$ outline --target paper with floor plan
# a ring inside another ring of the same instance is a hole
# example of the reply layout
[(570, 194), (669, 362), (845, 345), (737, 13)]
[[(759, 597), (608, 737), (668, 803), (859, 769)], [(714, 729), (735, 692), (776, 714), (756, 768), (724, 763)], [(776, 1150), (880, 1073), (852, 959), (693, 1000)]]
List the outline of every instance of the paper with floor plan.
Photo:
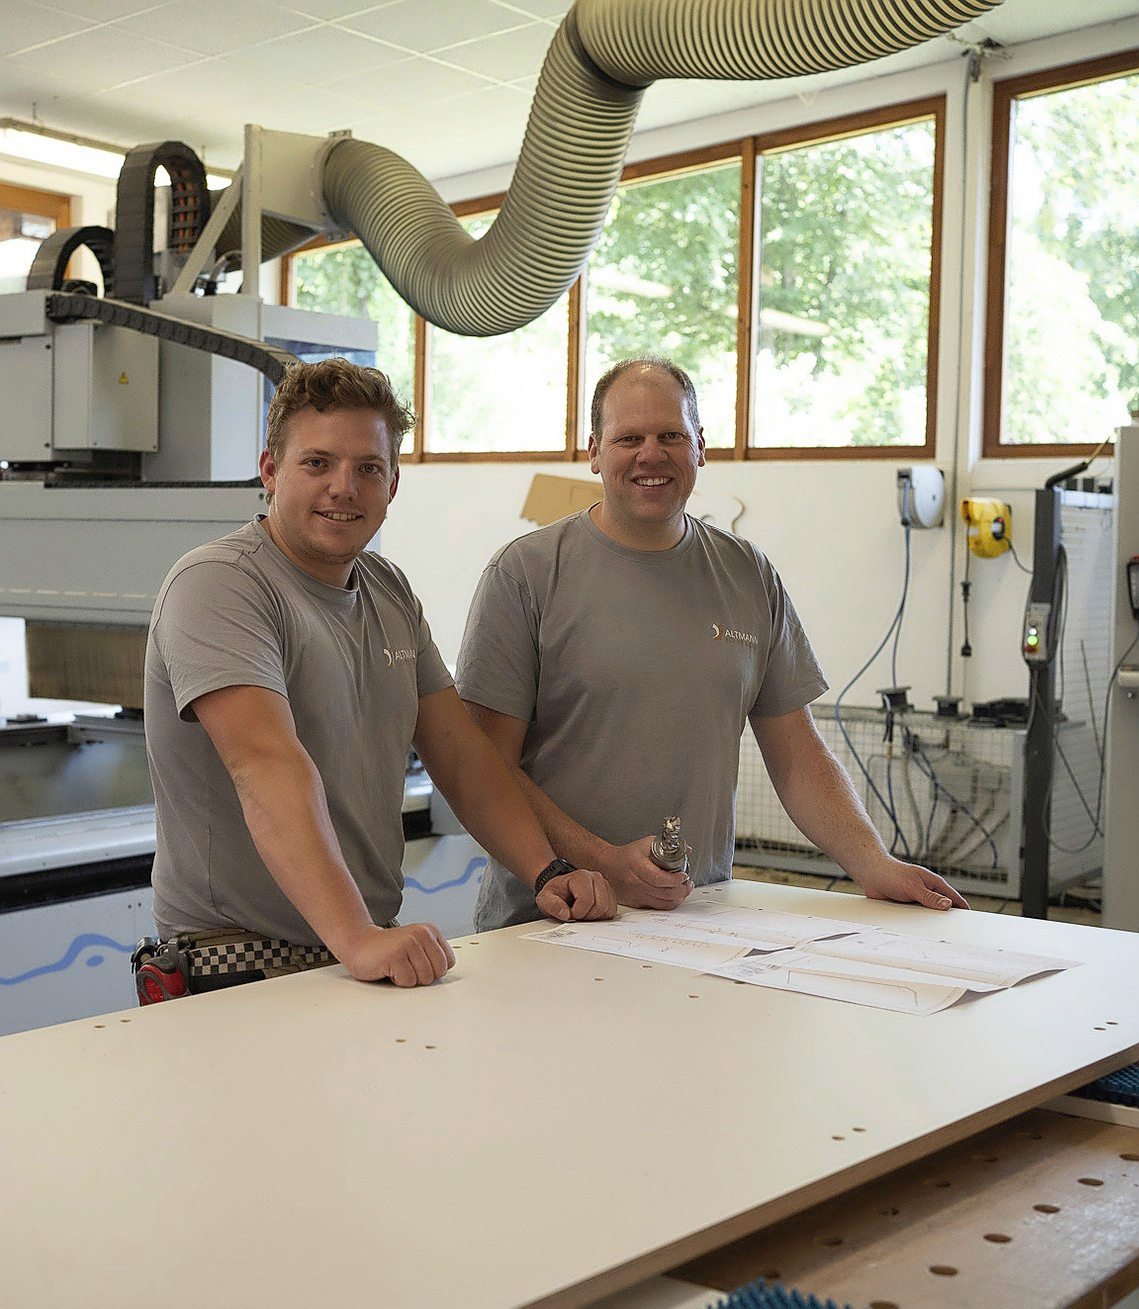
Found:
[(902, 969), (887, 969), (854, 961), (828, 959), (803, 948), (745, 957), (708, 970), (712, 974), (735, 981), (918, 1015), (930, 1014), (951, 1005), (966, 993), (966, 987), (946, 985), (945, 979), (924, 974), (908, 974)]
[(622, 910), (619, 918), (609, 922), (565, 924), (529, 935), (530, 939), (704, 971), (731, 980), (916, 1014), (931, 1014), (955, 1002), (968, 991), (987, 992), (1006, 988), (1032, 976), (1077, 966), (1078, 961), (949, 943), (889, 932), (849, 922), (704, 902), (671, 911)]
[(619, 918), (612, 921), (564, 924), (528, 935), (530, 939), (708, 972), (753, 950), (775, 951), (833, 935), (863, 931), (861, 924), (765, 910), (745, 909), (705, 902), (670, 911), (621, 909)]

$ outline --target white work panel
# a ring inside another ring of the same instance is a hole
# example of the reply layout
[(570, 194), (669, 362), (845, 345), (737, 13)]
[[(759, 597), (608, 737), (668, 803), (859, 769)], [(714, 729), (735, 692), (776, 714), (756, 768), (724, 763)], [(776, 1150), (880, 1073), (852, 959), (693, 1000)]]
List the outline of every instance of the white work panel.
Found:
[(457, 942), (457, 967), (440, 985), (415, 991), (357, 984), (336, 968), (0, 1039), (0, 1154), (9, 1204), (0, 1234), (5, 1299), (26, 1309), (69, 1304), (121, 1306), (149, 1287), (167, 1305), (233, 1304), (491, 1307), (584, 1304), (930, 1152), (1139, 1057), (1139, 935), (957, 911), (945, 915), (834, 894), (738, 882), (709, 893), (734, 903), (869, 922), (927, 936), (1078, 958), (1085, 964), (920, 1018), (747, 986), (682, 970), (527, 942), (524, 927)]

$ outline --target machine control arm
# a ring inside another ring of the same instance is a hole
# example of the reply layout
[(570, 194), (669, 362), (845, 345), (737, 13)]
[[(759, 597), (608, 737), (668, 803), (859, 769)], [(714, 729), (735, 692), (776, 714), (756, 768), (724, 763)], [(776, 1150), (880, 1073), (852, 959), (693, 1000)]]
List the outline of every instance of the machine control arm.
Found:
[(125, 328), (193, 349), (231, 359), (261, 371), (275, 387), (281, 382), (288, 367), (297, 361), (296, 355), (279, 347), (234, 333), (183, 321), (147, 308), (114, 299), (97, 298), (81, 293), (57, 292), (47, 295), (45, 313), (51, 321), (59, 323), (92, 319)]

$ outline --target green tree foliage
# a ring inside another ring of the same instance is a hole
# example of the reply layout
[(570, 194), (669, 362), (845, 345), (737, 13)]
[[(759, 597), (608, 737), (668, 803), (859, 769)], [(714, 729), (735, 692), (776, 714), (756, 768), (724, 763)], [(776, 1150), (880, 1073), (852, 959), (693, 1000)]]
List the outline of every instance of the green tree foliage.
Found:
[(295, 303), (299, 308), (374, 320), (378, 333), (377, 366), (386, 372), (400, 395), (409, 403), (414, 393), (414, 331), (412, 311), (392, 288), (366, 250), (357, 240), (301, 254), (294, 258)]
[(1005, 317), (1006, 351), (1004, 414), (1005, 440), (1014, 443), (1066, 441), (1099, 442), (1127, 418), (1127, 404), (1139, 389), (1139, 204), (1134, 200), (1135, 161), (1139, 154), (1139, 78), (1139, 74), (1020, 100), (1015, 103), (1009, 283)]
[(770, 445), (817, 443), (806, 429), (826, 429), (835, 444), (920, 444), (924, 437), (932, 226), (934, 127), (927, 121), (789, 150), (762, 160), (760, 326), (761, 370), (785, 419), (773, 422)]
[(620, 188), (588, 267), (587, 391), (609, 364), (622, 358), (652, 352), (664, 353), (690, 373), (699, 393), (706, 439), (711, 446), (730, 446), (734, 441), (739, 227), (741, 169), (737, 162)]

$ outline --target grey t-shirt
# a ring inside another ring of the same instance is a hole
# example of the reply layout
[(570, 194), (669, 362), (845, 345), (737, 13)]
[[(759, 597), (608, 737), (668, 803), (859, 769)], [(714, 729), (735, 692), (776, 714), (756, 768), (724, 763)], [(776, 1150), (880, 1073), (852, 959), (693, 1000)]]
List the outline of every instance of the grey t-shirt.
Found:
[(287, 696), (301, 742), (323, 778), (333, 828), (374, 921), (383, 924), (397, 916), (402, 898), (402, 801), (406, 758), (416, 724), (419, 698), (452, 685), (415, 596), (400, 570), (374, 553), (359, 556), (346, 589), (324, 584), (289, 562), (257, 520), (183, 557), (167, 577), (155, 604), (146, 654), (145, 717), (148, 757), (156, 801), (157, 845), (153, 871), (154, 916), (162, 933), (233, 928), (304, 944), (320, 944), (312, 929), (272, 879), (249, 836), (234, 785), (192, 707), (193, 699), (234, 684), (263, 687)]
[[(741, 734), (749, 716), (776, 716), (802, 708), (827, 687), (780, 578), (762, 553), (747, 541), (688, 517), (682, 542), (666, 552), (625, 549), (602, 534), (585, 511), (516, 540), (491, 559), (476, 589), (459, 657), (456, 681), (462, 698), (530, 723), (520, 761), (525, 772), (568, 816), (609, 842), (622, 844), (659, 831), (663, 816), (680, 814), (697, 884), (730, 878), (734, 844), (734, 804)], [(475, 921), (480, 930), (538, 918), (532, 894), (493, 861), (482, 883)]]

